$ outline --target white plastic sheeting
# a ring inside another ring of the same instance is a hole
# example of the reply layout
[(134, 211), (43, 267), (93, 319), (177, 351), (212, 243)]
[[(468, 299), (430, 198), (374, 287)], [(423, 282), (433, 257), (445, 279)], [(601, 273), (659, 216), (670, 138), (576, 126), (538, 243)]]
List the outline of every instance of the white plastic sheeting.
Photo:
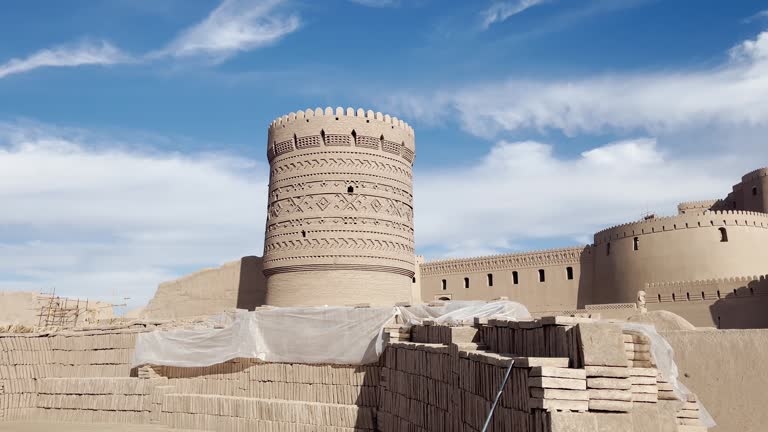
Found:
[[(673, 387), (675, 395), (681, 400), (686, 401), (690, 392), (685, 385), (678, 380), (679, 372), (676, 364), (674, 360), (674, 350), (664, 337), (659, 334), (653, 325), (634, 323), (623, 323), (623, 329), (640, 332), (649, 338), (651, 342), (651, 352), (658, 370), (664, 380), (670, 383)], [(713, 428), (717, 424), (699, 400), (699, 414), (701, 422), (708, 428)]]
[(451, 324), (480, 317), (496, 317), (513, 320), (529, 319), (530, 315), (524, 305), (508, 301), (455, 301), (442, 306), (419, 305), (407, 307), (383, 308), (323, 307), (307, 308), (278, 308), (251, 312), (237, 311), (231, 319), (229, 315), (211, 317), (212, 322), (224, 327), (217, 329), (180, 329), (138, 334), (132, 366), (145, 364), (184, 367), (202, 367), (224, 362), (236, 358), (253, 358), (269, 362), (325, 364), (365, 364), (375, 362), (383, 350), (383, 334), (385, 325), (399, 314), (406, 325), (420, 324), (423, 319), (433, 319), (439, 323)]
[(431, 319), (437, 323), (451, 325), (473, 320), (475, 318), (487, 318), (491, 317), (516, 321), (531, 319), (531, 315), (525, 306), (519, 303), (504, 300), (490, 302), (480, 301), (450, 301), (441, 306), (431, 306), (422, 304), (399, 308), (401, 314), (405, 324), (410, 325), (420, 324), (425, 319)]
[(363, 364), (375, 362), (383, 350), (383, 332), (385, 324), (395, 316), (396, 310), (392, 308), (325, 307), (321, 308), (280, 308), (250, 312), (237, 310), (231, 323), (220, 329), (181, 329), (138, 334), (132, 366), (137, 366), (146, 364), (185, 367), (202, 367), (224, 362), (236, 358), (253, 358), (268, 362), (281, 362), (319, 364)]

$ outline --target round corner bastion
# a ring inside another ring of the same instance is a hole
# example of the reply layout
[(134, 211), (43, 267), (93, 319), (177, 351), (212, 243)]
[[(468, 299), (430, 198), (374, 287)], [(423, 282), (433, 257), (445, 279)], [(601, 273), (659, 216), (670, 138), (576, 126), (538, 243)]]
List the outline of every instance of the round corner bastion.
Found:
[(269, 126), (267, 152), (270, 168), (268, 211), (265, 234), (263, 266), (266, 279), (266, 304), (278, 306), (344, 305), (362, 303), (385, 305), (411, 301), (411, 284), (415, 269), (413, 215), (412, 169), (415, 155), (414, 131), (408, 124), (394, 117), (360, 109), (319, 108), (290, 114), (277, 119)]

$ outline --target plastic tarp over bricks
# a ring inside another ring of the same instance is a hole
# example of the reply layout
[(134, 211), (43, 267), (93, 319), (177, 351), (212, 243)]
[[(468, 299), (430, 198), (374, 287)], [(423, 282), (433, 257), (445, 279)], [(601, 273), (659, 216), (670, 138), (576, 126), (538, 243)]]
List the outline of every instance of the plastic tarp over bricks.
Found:
[(281, 308), (251, 312), (237, 311), (231, 324), (221, 329), (214, 329), (157, 331), (138, 335), (132, 366), (147, 364), (182, 367), (202, 367), (224, 362), (236, 358), (253, 358), (268, 362), (282, 362), (316, 364), (363, 364), (375, 362), (383, 350), (384, 342), (383, 335), (384, 327), (396, 314), (396, 308), (372, 308), (327, 307), (323, 308)]

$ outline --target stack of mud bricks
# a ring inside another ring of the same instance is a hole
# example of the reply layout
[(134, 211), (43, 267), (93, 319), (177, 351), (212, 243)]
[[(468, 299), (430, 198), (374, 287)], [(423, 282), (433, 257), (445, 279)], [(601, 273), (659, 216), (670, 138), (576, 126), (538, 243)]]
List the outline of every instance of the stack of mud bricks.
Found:
[(229, 431), (300, 432), (368, 432), (374, 430), (375, 409), (350, 405), (325, 404), (301, 401), (269, 400), (227, 396), (167, 394), (164, 398), (162, 423), (173, 428), (203, 430)]
[(622, 330), (619, 324), (569, 317), (546, 317), (530, 322), (512, 322), (501, 320), (481, 321), (470, 327), (437, 326), (432, 323), (412, 328), (412, 342), (391, 343), (385, 352), (382, 374), (382, 395), (378, 415), (379, 430), (385, 431), (481, 431), (507, 370), (510, 374), (488, 429), (518, 432), (651, 432), (702, 431), (694, 405), (675, 400), (676, 405), (664, 406), (658, 403), (660, 392), (664, 396), (665, 383), (659, 383), (650, 352), (650, 341), (641, 334)]
[(538, 320), (526, 321), (513, 321), (490, 319), (485, 326), (481, 321), (479, 328), (482, 334), (482, 339), (487, 344), (490, 351), (505, 353), (513, 353), (518, 356), (533, 357), (548, 357), (569, 358), (569, 367), (574, 368), (580, 368), (584, 365), (579, 346), (579, 324), (593, 322), (590, 318), (567, 317), (544, 317)]
[(277, 363), (265, 363), (251, 359), (237, 359), (208, 367), (190, 368), (166, 367), (155, 368), (163, 376), (169, 378), (169, 385), (173, 385), (178, 393), (246, 397), (260, 399), (275, 399), (374, 407), (378, 406), (378, 387), (380, 368), (376, 365), (357, 366), (339, 365), (320, 365)]
[[(427, 325), (413, 327), (412, 342), (391, 343), (386, 349), (382, 374), (382, 394), (378, 417), (379, 430), (384, 432), (397, 431), (481, 431), (506, 374), (510, 369), (510, 378), (506, 383), (488, 429), (492, 431), (551, 432), (553, 416), (559, 410), (588, 411), (588, 397), (585, 370), (569, 368), (570, 357), (521, 357), (490, 352), (482, 342), (482, 336), (489, 333), (483, 324), (473, 327), (459, 327)], [(542, 352), (547, 350), (546, 346), (532, 334), (526, 340), (528, 352)], [(538, 326), (540, 334), (556, 334)], [(496, 342), (510, 343), (497, 338)]]
[(163, 398), (161, 423), (177, 428), (224, 431), (259, 430), (279, 432), (308, 431), (349, 432), (374, 430), (380, 370), (378, 365), (357, 366), (266, 363), (251, 359), (237, 359), (208, 367), (194, 368), (162, 367), (155, 370), (167, 377), (170, 388)]
[(411, 339), (410, 327), (401, 325), (392, 325), (385, 327), (385, 342), (389, 342), (410, 341)]
[(4, 389), (0, 397), (0, 415), (7, 420), (28, 418), (35, 413), (38, 401), (37, 388), (39, 379), (49, 377), (129, 376), (130, 372), (129, 364), (133, 348), (133, 341), (130, 337), (106, 335), (93, 337), (90, 333), (71, 332), (66, 334), (0, 334), (0, 380)]
[(144, 379), (126, 378), (43, 378), (38, 381), (38, 408), (34, 418), (42, 420), (62, 422), (95, 422), (141, 424), (150, 422), (153, 408), (159, 418), (159, 409), (153, 406), (152, 394), (155, 387), (166, 383), (166, 379)]
[(0, 416), (5, 420), (27, 419), (35, 417), (38, 413), (41, 401), (40, 390), (42, 380), (50, 378), (129, 377), (131, 373), (130, 363), (135, 343), (135, 334), (139, 331), (147, 331), (143, 328), (105, 328), (55, 333), (12, 333), (0, 334)]
[(678, 428), (678, 432), (704, 432), (707, 430), (702, 423), (700, 419), (700, 412), (698, 400), (694, 395), (689, 395), (686, 400), (682, 402), (682, 406), (676, 413)]

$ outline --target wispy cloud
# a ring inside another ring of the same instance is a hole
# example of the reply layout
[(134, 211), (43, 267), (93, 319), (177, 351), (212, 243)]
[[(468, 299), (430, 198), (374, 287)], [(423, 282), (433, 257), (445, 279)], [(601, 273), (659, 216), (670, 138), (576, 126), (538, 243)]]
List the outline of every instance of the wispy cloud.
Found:
[(745, 41), (730, 50), (729, 59), (718, 68), (672, 72), (616, 74), (578, 79), (549, 81), (513, 79), (471, 85), (461, 88), (419, 95), (411, 91), (392, 98), (392, 109), (404, 116), (431, 119), (437, 116), (457, 115), (465, 130), (479, 136), (492, 137), (503, 131), (558, 129), (570, 135), (590, 133), (645, 131), (654, 134), (696, 127), (719, 125), (731, 127), (768, 126), (768, 32), (762, 32), (754, 39)]
[[(466, 250), (489, 253), (529, 246), (546, 239), (573, 239), (573, 243), (590, 241), (593, 233), (605, 227), (638, 219), (644, 211), (650, 210), (665, 214), (674, 214), (676, 204), (682, 201), (725, 197), (731, 186), (745, 173), (754, 168), (755, 159), (768, 156), (768, 150), (753, 154), (704, 154), (689, 158), (669, 154), (652, 138), (643, 137), (604, 144), (567, 158), (556, 155), (553, 144), (538, 141), (498, 142), (479, 162), (420, 171), (415, 187), (417, 203), (415, 220), (419, 251), (433, 257), (457, 255), (466, 256)], [(451, 218), (443, 216), (450, 206)], [(448, 203), (464, 203), (457, 206)]]
[(350, 0), (351, 2), (370, 7), (386, 7), (395, 6), (399, 4), (399, 0)]
[(481, 12), (481, 26), (483, 29), (487, 29), (495, 23), (503, 22), (514, 15), (518, 14), (532, 7), (545, 2), (547, 0), (515, 0), (511, 1), (496, 1), (488, 8)]
[(111, 65), (131, 61), (131, 57), (107, 41), (83, 41), (76, 44), (66, 45), (40, 50), (25, 58), (16, 58), (8, 61), (0, 66), (0, 79), (12, 75), (31, 71), (36, 69), (50, 67), (72, 67), (88, 65)]
[(153, 54), (153, 57), (167, 55), (178, 57), (204, 56), (216, 61), (222, 61), (239, 52), (251, 50), (272, 44), (300, 28), (301, 21), (298, 15), (282, 11), (286, 0), (224, 0), (206, 19), (184, 31), (163, 50)]
[(753, 15), (749, 17), (744, 20), (745, 23), (748, 23), (761, 20), (768, 19), (768, 9), (755, 13), (754, 15)]

